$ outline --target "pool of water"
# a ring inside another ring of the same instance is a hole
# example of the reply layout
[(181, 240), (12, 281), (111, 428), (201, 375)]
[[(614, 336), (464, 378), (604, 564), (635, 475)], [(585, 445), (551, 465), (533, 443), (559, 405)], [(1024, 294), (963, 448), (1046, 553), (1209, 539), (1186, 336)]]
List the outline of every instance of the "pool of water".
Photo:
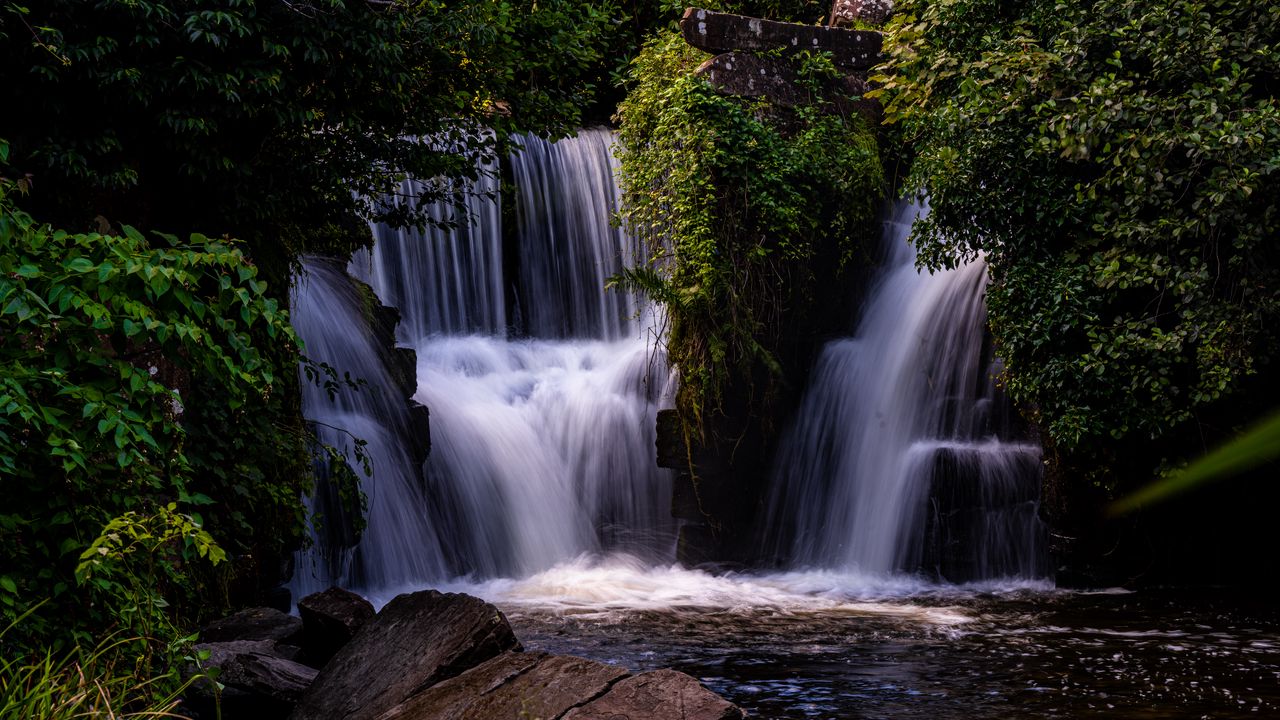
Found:
[(826, 572), (751, 574), (645, 567), (636, 562), (580, 560), (527, 579), (458, 584), (449, 588), (485, 597), (504, 610), (526, 648), (578, 655), (642, 670), (668, 666), (687, 672), (759, 718), (793, 718), (1158, 717), (1280, 717), (1280, 615), (1266, 600), (1213, 591), (1061, 591), (1044, 582), (1010, 582), (958, 587), (933, 585), (911, 577), (877, 578)]

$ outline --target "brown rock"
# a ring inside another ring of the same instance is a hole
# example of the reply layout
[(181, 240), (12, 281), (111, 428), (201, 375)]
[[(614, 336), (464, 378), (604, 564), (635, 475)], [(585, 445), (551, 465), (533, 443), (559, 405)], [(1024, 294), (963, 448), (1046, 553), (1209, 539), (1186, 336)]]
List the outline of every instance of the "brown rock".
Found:
[(741, 709), (706, 689), (694, 677), (672, 670), (663, 669), (640, 674), (618, 682), (603, 696), (583, 706), (571, 710), (563, 716), (563, 720), (616, 720), (620, 718), (652, 720), (738, 720), (746, 716)]
[(361, 596), (341, 588), (332, 587), (324, 591), (309, 595), (298, 601), (298, 609), (304, 631), (302, 646), (306, 653), (306, 659), (317, 667), (323, 667), (375, 614), (373, 606)]
[(502, 653), (520, 647), (505, 617), (493, 606), (477, 598), (460, 594), (445, 594), (435, 591), (424, 591), (397, 596), (328, 662), (291, 716), (295, 720), (371, 720), (437, 683), (449, 679)]
[(460, 675), (434, 686), (381, 716), (378, 720), (493, 720), (497, 718), (559, 718), (568, 710), (598, 698), (614, 683), (628, 675), (625, 669), (573, 656), (550, 656), (544, 653), (506, 653)]
[(784, 51), (819, 50), (831, 52), (835, 67), (852, 70), (871, 68), (880, 61), (882, 36), (879, 32), (779, 22), (689, 7), (680, 22), (680, 28), (684, 38), (690, 45), (715, 54), (736, 51), (762, 51), (780, 49)]

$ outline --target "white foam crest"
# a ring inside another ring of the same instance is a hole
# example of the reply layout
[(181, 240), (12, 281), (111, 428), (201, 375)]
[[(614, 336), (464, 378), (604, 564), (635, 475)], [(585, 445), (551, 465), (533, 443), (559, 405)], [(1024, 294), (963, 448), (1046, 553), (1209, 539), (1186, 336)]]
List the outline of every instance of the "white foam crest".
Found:
[[(509, 578), (478, 581), (463, 578), (434, 586), (440, 591), (461, 592), (481, 597), (509, 611), (561, 614), (609, 620), (625, 618), (629, 613), (689, 611), (747, 614), (891, 617), (932, 626), (955, 627), (975, 619), (970, 612), (960, 607), (923, 605), (908, 601), (917, 596), (935, 594), (941, 587), (910, 576), (880, 576), (818, 570), (766, 574), (728, 573), (719, 574), (673, 565), (650, 567), (643, 560), (627, 555), (595, 556), (585, 555), (522, 579)], [(370, 598), (377, 606), (390, 600), (390, 595)], [(950, 588), (958, 599), (967, 594)]]

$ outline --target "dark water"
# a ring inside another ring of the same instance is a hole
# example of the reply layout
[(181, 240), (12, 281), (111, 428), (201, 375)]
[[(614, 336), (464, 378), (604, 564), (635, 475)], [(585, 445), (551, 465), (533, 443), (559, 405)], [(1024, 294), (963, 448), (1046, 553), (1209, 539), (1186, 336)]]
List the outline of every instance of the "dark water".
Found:
[(682, 670), (761, 718), (911, 718), (1040, 717), (1191, 718), (1280, 717), (1280, 614), (1267, 602), (1221, 593), (1170, 592), (1089, 594), (1022, 589), (995, 594), (923, 594), (903, 601), (882, 600), (867, 612), (856, 608), (803, 610), (764, 606), (744, 607), (589, 610), (505, 607), (526, 648), (584, 656), (641, 670), (667, 666)]

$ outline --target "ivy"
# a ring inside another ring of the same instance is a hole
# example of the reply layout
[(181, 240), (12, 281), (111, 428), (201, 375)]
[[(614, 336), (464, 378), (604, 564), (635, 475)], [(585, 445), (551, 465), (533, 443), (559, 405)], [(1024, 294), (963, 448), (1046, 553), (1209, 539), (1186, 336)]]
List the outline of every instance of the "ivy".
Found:
[[(821, 95), (801, 108), (771, 107), (765, 102), (723, 96), (692, 71), (707, 55), (686, 46), (678, 35), (662, 35), (649, 42), (631, 67), (633, 89), (619, 109), (623, 222), (649, 245), (652, 266), (622, 274), (616, 281), (645, 292), (666, 306), (669, 320), (668, 355), (682, 374), (677, 404), (688, 426), (701, 430), (705, 414), (721, 410), (727, 386), (737, 378), (749, 383), (764, 403), (784, 379), (781, 362), (784, 318), (812, 306), (816, 279), (835, 266), (844, 266), (872, 236), (884, 182), (876, 140), (860, 116), (836, 114)], [(802, 79), (816, 80), (836, 72), (824, 55), (801, 54), (793, 61)]]

